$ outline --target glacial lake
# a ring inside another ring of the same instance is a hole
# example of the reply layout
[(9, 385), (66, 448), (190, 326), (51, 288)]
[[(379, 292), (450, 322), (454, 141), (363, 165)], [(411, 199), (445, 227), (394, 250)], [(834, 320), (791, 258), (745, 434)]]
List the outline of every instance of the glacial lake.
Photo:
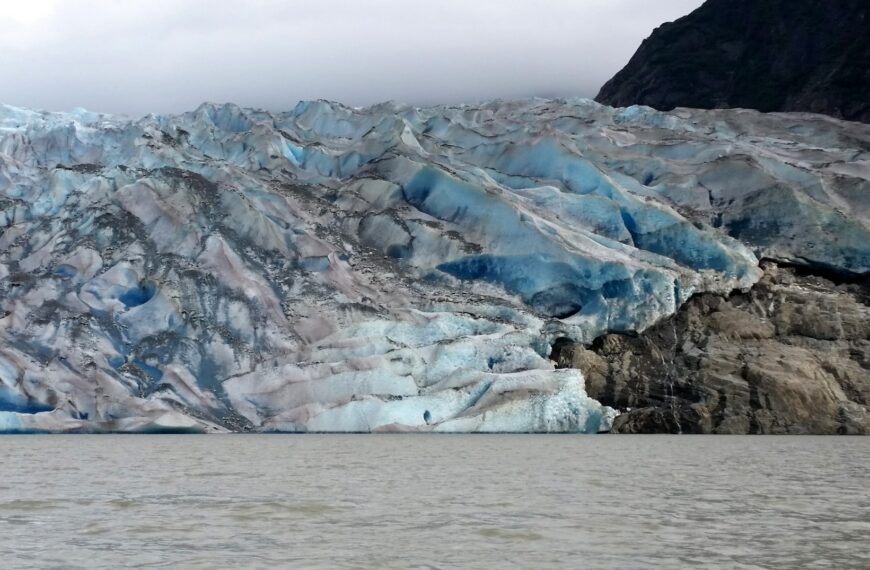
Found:
[(725, 436), (324, 435), (130, 436), (33, 436), (0, 436), (0, 566), (6, 570), (21, 568), (423, 568), (870, 568), (870, 438)]

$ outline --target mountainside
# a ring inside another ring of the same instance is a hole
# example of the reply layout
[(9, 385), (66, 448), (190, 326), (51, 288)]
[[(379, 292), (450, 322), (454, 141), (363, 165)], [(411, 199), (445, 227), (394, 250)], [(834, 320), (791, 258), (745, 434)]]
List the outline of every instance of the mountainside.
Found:
[(645, 40), (626, 66), (601, 88), (596, 101), (613, 106), (647, 105), (663, 111), (677, 107), (706, 108), (749, 108), (764, 111), (795, 111), (821, 113), (853, 121), (870, 122), (870, 8), (870, 4), (864, 0), (708, 0), (700, 8), (679, 20), (660, 26)]
[[(227, 431), (608, 431), (617, 412), (586, 395), (582, 370), (554, 366), (564, 347), (585, 345), (608, 333), (642, 331), (660, 324), (697, 296), (748, 292), (764, 275), (758, 259), (767, 258), (854, 280), (870, 272), (870, 127), (817, 116), (765, 115), (750, 111), (656, 111), (641, 106), (615, 110), (586, 100), (531, 100), (421, 109), (385, 104), (359, 110), (328, 102), (304, 102), (284, 114), (208, 103), (189, 113), (130, 120), (80, 111), (61, 115), (0, 106), (0, 431)], [(854, 374), (868, 373), (857, 356)], [(865, 331), (848, 340), (867, 343)]]

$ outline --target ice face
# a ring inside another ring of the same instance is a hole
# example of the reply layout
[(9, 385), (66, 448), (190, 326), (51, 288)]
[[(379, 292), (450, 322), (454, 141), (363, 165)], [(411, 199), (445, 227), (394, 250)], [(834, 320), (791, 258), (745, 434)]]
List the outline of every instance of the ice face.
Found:
[(0, 431), (606, 431), (615, 413), (587, 397), (579, 370), (555, 370), (549, 351), (557, 337), (587, 342), (604, 332), (642, 330), (673, 312), (694, 293), (750, 287), (759, 277), (758, 257), (827, 267), (848, 274), (870, 270), (870, 164), (868, 127), (807, 115), (766, 115), (738, 110), (657, 112), (640, 106), (616, 110), (585, 100), (534, 100), (451, 107), (414, 108), (388, 104), (358, 110), (327, 101), (303, 102), (286, 114), (207, 103), (184, 115), (127, 120), (80, 110), (65, 115), (0, 106)]

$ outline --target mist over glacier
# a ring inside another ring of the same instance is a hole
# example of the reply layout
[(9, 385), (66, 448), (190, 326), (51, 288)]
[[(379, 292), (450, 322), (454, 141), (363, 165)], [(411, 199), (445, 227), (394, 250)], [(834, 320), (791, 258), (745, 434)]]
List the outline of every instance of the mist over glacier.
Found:
[(242, 3), (231, 0), (27, 0), (6, 0), (0, 20), (0, 63), (5, 73), (0, 86), (0, 102), (52, 110), (68, 110), (79, 106), (135, 116), (149, 112), (176, 113), (189, 110), (206, 100), (230, 101), (282, 112), (301, 99), (328, 98), (359, 106), (393, 99), (421, 105), (478, 101), (499, 97), (592, 95), (626, 61), (650, 30), (663, 21), (676, 19), (699, 6), (703, 0), (658, 0), (654, 3), (631, 0), (549, 0), (533, 3), (522, 0), (438, 0), (375, 0), (367, 2), (352, 0), (252, 0)]
[(192, 112), (131, 120), (79, 110), (65, 115), (4, 106), (0, 115), (0, 431), (225, 431), (606, 431), (616, 412), (587, 397), (580, 371), (554, 368), (549, 351), (560, 338), (585, 343), (608, 331), (641, 331), (674, 312), (694, 294), (750, 288), (760, 276), (758, 259), (769, 258), (852, 275), (870, 271), (870, 128), (813, 115), (766, 115), (746, 110), (657, 112), (645, 107), (615, 109), (582, 99), (534, 99), (424, 108), (388, 104), (357, 109), (326, 101), (300, 102), (291, 112), (275, 112), (206, 103)]

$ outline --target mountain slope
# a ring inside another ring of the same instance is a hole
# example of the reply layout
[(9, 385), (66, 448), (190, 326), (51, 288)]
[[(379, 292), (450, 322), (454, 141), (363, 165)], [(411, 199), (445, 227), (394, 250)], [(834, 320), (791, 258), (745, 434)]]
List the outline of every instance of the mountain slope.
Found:
[(710, 0), (686, 17), (659, 27), (645, 40), (626, 66), (601, 88), (596, 101), (615, 106), (641, 104), (664, 110), (680, 107), (703, 108), (749, 108), (764, 111), (797, 111), (819, 113), (854, 121), (870, 122), (870, 4), (862, 0)]

